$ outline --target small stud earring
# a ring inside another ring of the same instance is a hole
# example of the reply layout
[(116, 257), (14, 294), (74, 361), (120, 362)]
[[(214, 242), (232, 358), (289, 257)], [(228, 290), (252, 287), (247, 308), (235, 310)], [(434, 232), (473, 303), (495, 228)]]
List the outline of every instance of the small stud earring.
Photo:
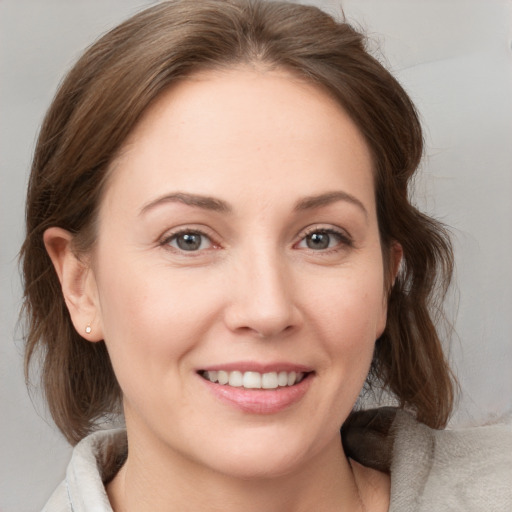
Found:
[(90, 334), (92, 330), (91, 326), (89, 325), (88, 324), (85, 328), (85, 332), (86, 334)]

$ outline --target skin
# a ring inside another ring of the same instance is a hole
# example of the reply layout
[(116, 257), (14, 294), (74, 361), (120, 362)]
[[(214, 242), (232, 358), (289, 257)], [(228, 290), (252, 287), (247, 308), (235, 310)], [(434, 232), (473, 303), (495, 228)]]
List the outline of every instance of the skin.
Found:
[[(352, 470), (340, 443), (339, 428), (352, 409), (367, 376), (375, 343), (386, 325), (386, 305), (382, 251), (378, 230), (371, 156), (363, 136), (341, 107), (323, 91), (284, 72), (239, 68), (228, 71), (203, 73), (173, 87), (156, 101), (133, 131), (113, 167), (100, 210), (98, 240), (85, 265), (73, 255), (71, 234), (54, 227), (45, 232), (45, 243), (57, 270), (75, 327), (90, 342), (105, 340), (123, 395), (129, 446), (127, 462), (107, 488), (114, 511), (221, 510), (311, 511), (360, 510), (362, 497), (366, 510), (388, 510), (389, 482), (386, 476), (358, 465)], [(311, 369), (307, 391), (298, 401), (271, 415), (247, 412), (217, 399), (197, 370), (242, 361), (298, 363)], [(177, 198), (162, 200), (166, 195), (179, 193), (212, 198), (226, 208), (215, 210)], [(180, 250), (184, 231), (201, 242), (196, 251)], [(328, 242), (327, 247), (310, 246), (314, 232)], [(401, 253), (396, 246), (391, 256), (397, 268)], [(322, 196), (324, 201), (307, 201)]]

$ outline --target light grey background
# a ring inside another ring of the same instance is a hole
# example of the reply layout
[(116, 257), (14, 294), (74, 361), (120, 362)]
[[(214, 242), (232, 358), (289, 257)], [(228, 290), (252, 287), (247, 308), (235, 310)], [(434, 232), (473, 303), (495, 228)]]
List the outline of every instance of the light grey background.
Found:
[[(512, 410), (512, 1), (506, 0), (347, 0), (342, 3), (348, 18), (367, 30), (386, 58), (387, 65), (398, 77), (417, 104), (424, 123), (427, 146), (422, 175), (416, 182), (416, 199), (422, 207), (454, 228), (457, 264), (457, 287), (450, 300), (452, 314), (458, 309), (450, 352), (464, 392), (451, 426), (464, 426), (492, 421)], [(22, 376), (21, 342), (15, 327), (22, 294), (15, 260), (23, 237), (24, 190), (38, 126), (60, 79), (86, 45), (121, 20), (153, 2), (140, 0), (0, 0), (0, 231), (0, 337), (0, 512), (25, 512), (39, 510), (63, 476), (70, 449), (48, 419), (37, 393), (31, 403)], [(340, 1), (319, 1), (315, 2), (334, 14), (340, 13)]]

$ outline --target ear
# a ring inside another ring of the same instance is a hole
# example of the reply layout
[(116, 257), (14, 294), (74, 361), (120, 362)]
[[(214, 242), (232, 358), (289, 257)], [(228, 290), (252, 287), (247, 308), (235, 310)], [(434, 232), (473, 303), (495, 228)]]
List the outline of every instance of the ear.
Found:
[(389, 295), (397, 277), (403, 257), (403, 249), (400, 243), (394, 241), (390, 248), (388, 268), (383, 270), (388, 271), (388, 280), (385, 280), (386, 284), (383, 296), (383, 304), (382, 313), (377, 331), (377, 339), (381, 336), (385, 329), (387, 321), (387, 315)]
[(390, 263), (390, 269), (391, 273), (390, 280), (390, 289), (392, 288), (397, 277), (403, 257), (403, 249), (401, 244), (396, 241), (394, 241), (391, 246)]
[(94, 273), (87, 261), (81, 260), (73, 250), (73, 235), (64, 229), (56, 227), (51, 227), (44, 232), (43, 240), (47, 251), (54, 266), (60, 282), (64, 299), (70, 314), (74, 327), (79, 334), (86, 339), (93, 342), (102, 340), (103, 336), (100, 319), (101, 319), (97, 288)]

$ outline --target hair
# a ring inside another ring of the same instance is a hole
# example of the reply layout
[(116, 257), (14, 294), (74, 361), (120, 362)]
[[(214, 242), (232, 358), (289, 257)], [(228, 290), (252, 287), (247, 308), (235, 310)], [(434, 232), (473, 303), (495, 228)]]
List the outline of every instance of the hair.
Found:
[[(415, 209), (409, 198), (408, 184), (419, 164), (423, 150), (422, 129), (413, 104), (399, 83), (366, 49), (365, 37), (344, 21), (338, 22), (316, 7), (284, 3), (243, 0), (178, 0), (162, 3), (137, 14), (102, 37), (85, 52), (63, 81), (43, 122), (34, 155), (26, 205), (26, 238), (21, 251), (24, 282), (24, 312), (26, 321), (25, 372), (27, 383), (35, 354), (40, 356), (42, 384), (51, 414), (61, 431), (72, 445), (96, 428), (103, 418), (120, 412), (121, 394), (104, 342), (89, 343), (74, 330), (58, 279), (43, 242), (44, 230), (55, 225), (72, 233), (77, 254), (85, 254), (94, 246), (97, 213), (111, 164), (148, 106), (175, 82), (207, 69), (227, 69), (246, 64), (287, 70), (330, 93), (346, 111), (362, 133), (373, 156), (378, 220), (389, 297), (386, 329), (376, 343), (374, 358), (368, 379), (394, 394), (401, 406), (414, 412), (419, 420), (434, 428), (445, 426), (453, 406), (454, 384), (433, 319), (450, 282), (454, 262), (449, 238), (444, 226)], [(389, 253), (395, 241), (403, 247), (403, 257), (397, 280), (391, 284)]]

